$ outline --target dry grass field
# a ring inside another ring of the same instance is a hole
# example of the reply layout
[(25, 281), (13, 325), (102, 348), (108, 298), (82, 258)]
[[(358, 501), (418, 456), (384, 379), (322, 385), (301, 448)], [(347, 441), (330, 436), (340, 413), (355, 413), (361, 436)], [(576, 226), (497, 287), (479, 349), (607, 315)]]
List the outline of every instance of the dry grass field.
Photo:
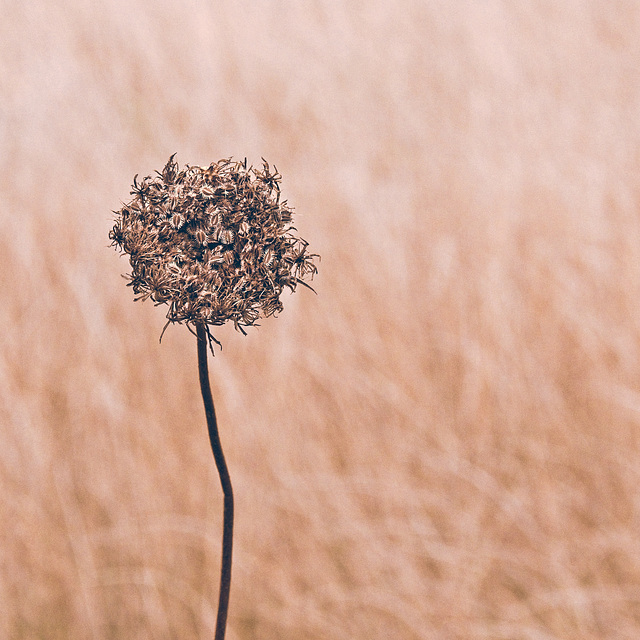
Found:
[(258, 165), (262, 155), (282, 171), (284, 195), (296, 210), (298, 231), (322, 257), (315, 295), (303, 288), (284, 300), (285, 312), (244, 336), (224, 326), (216, 335), (225, 347), (209, 365), (221, 432), (235, 490), (237, 513), (229, 640), (547, 640), (640, 638), (640, 4), (631, 0), (532, 0), (347, 2), (327, 0), (233, 2), (114, 0), (17, 3), (0, 1), (0, 522), (0, 638), (12, 640), (204, 640), (213, 637), (223, 501), (209, 448), (197, 376), (195, 338), (183, 327), (170, 327), (159, 345), (164, 310), (136, 302), (121, 276), (129, 266), (109, 245), (108, 231), (135, 174), (150, 175), (176, 151), (178, 163), (204, 164), (232, 155)]

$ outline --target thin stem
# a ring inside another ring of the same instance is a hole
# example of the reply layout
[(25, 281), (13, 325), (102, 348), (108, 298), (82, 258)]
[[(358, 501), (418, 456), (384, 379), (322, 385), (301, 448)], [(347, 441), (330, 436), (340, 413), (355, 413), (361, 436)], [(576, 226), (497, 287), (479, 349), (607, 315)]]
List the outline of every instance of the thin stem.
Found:
[(208, 341), (207, 331), (203, 323), (199, 322), (196, 324), (197, 338), (199, 378), (207, 422), (210, 441), (224, 496), (223, 527), (222, 552), (220, 586), (216, 631), (214, 640), (224, 640), (226, 628), (231, 578), (233, 530), (233, 516), (234, 508), (232, 487), (220, 440), (212, 395), (209, 381), (207, 355)]

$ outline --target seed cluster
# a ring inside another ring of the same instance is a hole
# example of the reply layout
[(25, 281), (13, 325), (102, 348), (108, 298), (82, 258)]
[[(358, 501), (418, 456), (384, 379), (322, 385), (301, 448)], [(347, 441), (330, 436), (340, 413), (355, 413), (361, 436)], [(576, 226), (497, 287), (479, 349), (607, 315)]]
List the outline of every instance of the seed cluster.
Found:
[(302, 280), (318, 272), (313, 260), (319, 256), (307, 252), (308, 243), (295, 235), (292, 220), (293, 211), (280, 197), (280, 174), (265, 161), (261, 169), (247, 168), (247, 163), (225, 159), (208, 167), (188, 166), (180, 170), (172, 155), (163, 170), (139, 182), (135, 176), (131, 194), (134, 198), (116, 213), (115, 223), (109, 235), (113, 246), (129, 256), (132, 273), (126, 276), (138, 300), (151, 298), (155, 304), (168, 304), (167, 321), (179, 323), (217, 325), (233, 320), (235, 328), (245, 333), (244, 327), (254, 325), (260, 317), (267, 317), (282, 311), (280, 296), (286, 287), (293, 292), (298, 284), (309, 285)]

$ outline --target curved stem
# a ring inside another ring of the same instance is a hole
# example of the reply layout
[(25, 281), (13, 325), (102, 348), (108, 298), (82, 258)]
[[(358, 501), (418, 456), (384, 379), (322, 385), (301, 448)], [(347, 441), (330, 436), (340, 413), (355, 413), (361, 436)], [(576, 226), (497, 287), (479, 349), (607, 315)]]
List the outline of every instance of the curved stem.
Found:
[(209, 437), (224, 496), (223, 529), (221, 570), (219, 598), (215, 640), (224, 640), (226, 628), (231, 578), (233, 527), (233, 514), (234, 508), (232, 487), (229, 474), (221, 446), (212, 395), (209, 382), (207, 356), (208, 342), (207, 331), (203, 323), (196, 323), (199, 377), (207, 422)]

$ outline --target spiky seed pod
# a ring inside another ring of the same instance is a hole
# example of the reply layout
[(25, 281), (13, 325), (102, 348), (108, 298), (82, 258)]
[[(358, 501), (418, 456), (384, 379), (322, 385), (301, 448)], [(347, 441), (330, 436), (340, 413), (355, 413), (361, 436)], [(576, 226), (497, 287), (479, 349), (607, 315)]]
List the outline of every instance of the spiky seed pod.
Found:
[(203, 228), (199, 228), (194, 232), (194, 236), (199, 245), (204, 245), (207, 241), (207, 234), (201, 229)]
[(283, 310), (279, 297), (285, 286), (294, 291), (298, 283), (309, 286), (304, 280), (313, 278), (317, 270), (314, 260), (319, 256), (307, 252), (308, 243), (295, 235), (295, 229), (291, 226), (293, 211), (280, 197), (280, 174), (264, 160), (262, 169), (247, 168), (246, 163), (225, 159), (206, 167), (188, 166), (180, 170), (172, 155), (163, 170), (140, 181), (135, 176), (131, 193), (133, 198), (118, 211), (110, 237), (113, 246), (129, 256), (131, 272), (127, 277), (137, 299), (151, 298), (154, 302), (168, 304), (167, 321), (178, 323), (216, 325), (231, 321), (238, 330), (255, 324), (260, 317), (268, 317)]
[(223, 228), (220, 232), (218, 237), (220, 242), (225, 245), (230, 245), (233, 243), (235, 235), (233, 229), (229, 228)]
[(176, 211), (171, 218), (171, 224), (176, 230), (180, 230), (184, 225), (185, 224), (185, 220), (184, 216), (180, 213)]

